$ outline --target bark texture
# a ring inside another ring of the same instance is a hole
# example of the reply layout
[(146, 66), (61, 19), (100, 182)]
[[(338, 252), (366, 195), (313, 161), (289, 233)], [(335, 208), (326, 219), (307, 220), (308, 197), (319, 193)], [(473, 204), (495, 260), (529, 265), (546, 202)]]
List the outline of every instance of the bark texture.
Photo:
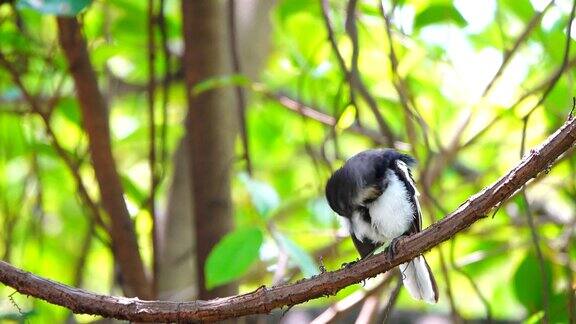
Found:
[(205, 286), (204, 266), (207, 256), (216, 243), (228, 232), (232, 229), (232, 207), (230, 187), (232, 166), (234, 162), (234, 142), (237, 125), (233, 90), (230, 86), (209, 90), (194, 96), (191, 91), (195, 85), (209, 78), (231, 74), (232, 68), (228, 45), (228, 35), (226, 26), (227, 4), (226, 0), (198, 0), (196, 1), (182, 1), (183, 25), (183, 35), (185, 46), (184, 59), (183, 63), (188, 95), (188, 104), (187, 129), (189, 141), (188, 146), (190, 157), (190, 172), (192, 187), (190, 198), (194, 205), (194, 222), (196, 249), (196, 268), (199, 298), (206, 299), (234, 294), (236, 290), (235, 286), (228, 285), (209, 290)]
[[(195, 233), (193, 203), (190, 197), (192, 178), (189, 171), (190, 167), (189, 139), (184, 137), (173, 157), (174, 171), (171, 181), (167, 207), (165, 213), (160, 215), (160, 241), (161, 255), (159, 277), (159, 283), (160, 299), (173, 300), (188, 300), (196, 298), (197, 292), (195, 259), (196, 261), (196, 241), (191, 233)], [(241, 73), (246, 75), (252, 80), (257, 79), (269, 51), (270, 39), (270, 25), (269, 13), (276, 1), (270, 0), (243, 0), (236, 3), (235, 13), (236, 17), (236, 32), (238, 39), (242, 69)], [(235, 114), (234, 107), (229, 107), (231, 114)]]
[(85, 40), (81, 32), (81, 28), (76, 18), (67, 18), (61, 17), (57, 19), (59, 41), (67, 60), (70, 72), (73, 78), (77, 97), (81, 109), (84, 127), (88, 137), (90, 153), (103, 205), (110, 218), (110, 232), (115, 260), (120, 267), (122, 279), (122, 287), (126, 296), (137, 296), (144, 299), (152, 298), (150, 283), (146, 275), (137, 242), (134, 226), (130, 217), (123, 195), (123, 191), (112, 153), (107, 105), (98, 87), (96, 75), (90, 61)]
[(496, 206), (511, 196), (530, 180), (549, 168), (561, 154), (573, 147), (576, 141), (576, 118), (572, 118), (537, 148), (524, 157), (517, 166), (490, 186), (470, 198), (451, 214), (419, 233), (399, 240), (397, 246), (398, 251), (392, 259), (388, 253), (382, 253), (359, 261), (348, 267), (290, 284), (285, 284), (269, 288), (263, 286), (251, 293), (205, 301), (178, 302), (144, 301), (129, 298), (98, 295), (57, 283), (15, 268), (4, 262), (0, 262), (0, 281), (22, 293), (40, 298), (52, 303), (64, 306), (78, 313), (98, 314), (103, 316), (142, 321), (212, 321), (239, 317), (244, 315), (269, 312), (274, 308), (301, 303), (312, 299), (334, 294), (342, 288), (391, 269), (440, 244), (484, 217)]
[(159, 248), (161, 248), (158, 280), (159, 294), (159, 300), (191, 300), (197, 296), (198, 286), (196, 281), (195, 252), (196, 243), (191, 232), (195, 233), (193, 206), (190, 196), (191, 190), (191, 179), (189, 169), (188, 139), (184, 137), (174, 155), (174, 170), (170, 186), (166, 215), (160, 215), (160, 240)]

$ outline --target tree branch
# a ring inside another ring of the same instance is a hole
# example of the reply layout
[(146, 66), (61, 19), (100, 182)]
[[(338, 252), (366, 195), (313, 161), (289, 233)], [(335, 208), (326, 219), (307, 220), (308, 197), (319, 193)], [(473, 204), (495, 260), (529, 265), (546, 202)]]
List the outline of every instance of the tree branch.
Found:
[(353, 50), (350, 69), (347, 68), (345, 61), (338, 47), (337, 41), (329, 14), (330, 8), (329, 1), (325, 0), (320, 0), (320, 5), (325, 26), (328, 35), (328, 39), (335, 54), (340, 68), (345, 78), (348, 82), (350, 87), (350, 101), (356, 108), (356, 112), (359, 113), (359, 107), (355, 98), (355, 90), (357, 90), (368, 105), (374, 116), (378, 125), (380, 131), (384, 137), (389, 147), (394, 147), (395, 141), (395, 137), (384, 117), (380, 114), (376, 100), (371, 95), (362, 81), (358, 68), (358, 59), (359, 55), (358, 36), (354, 17), (356, 10), (357, 0), (350, 0), (347, 7), (347, 12), (346, 29), (353, 46)]
[(572, 147), (576, 141), (576, 118), (571, 118), (542, 144), (523, 158), (517, 166), (490, 186), (470, 198), (455, 211), (423, 231), (408, 237), (400, 239), (397, 246), (399, 252), (392, 259), (386, 252), (359, 261), (349, 267), (326, 273), (291, 284), (286, 284), (268, 288), (262, 287), (250, 293), (205, 301), (173, 302), (165, 301), (143, 301), (136, 298), (129, 298), (99, 295), (42, 278), (16, 268), (5, 262), (0, 262), (0, 281), (24, 294), (43, 299), (51, 303), (66, 307), (77, 313), (97, 314), (103, 316), (136, 321), (192, 321), (197, 320), (212, 321), (238, 317), (250, 314), (267, 313), (275, 308), (294, 305), (316, 298), (334, 294), (343, 288), (392, 269), (398, 265), (408, 261), (452, 237), (487, 215), (494, 207), (514, 194), (527, 182), (552, 165), (558, 157)]
[(81, 29), (76, 18), (69, 18), (59, 17), (57, 20), (59, 41), (67, 60), (71, 74), (74, 80), (77, 96), (82, 114), (84, 127), (89, 139), (89, 147), (96, 177), (97, 178), (103, 205), (111, 220), (110, 235), (114, 245), (113, 253), (119, 265), (126, 284), (123, 288), (126, 295), (144, 298), (150, 298), (152, 290), (145, 273), (144, 266), (139, 251), (135, 230), (123, 197), (123, 190), (112, 153), (107, 107), (103, 97), (98, 87), (97, 79), (89, 58), (86, 42), (81, 33)]
[[(337, 118), (334, 117), (294, 99), (280, 93), (275, 93), (263, 91), (262, 93), (265, 97), (275, 101), (284, 107), (303, 116), (329, 126), (334, 127), (337, 122)], [(387, 139), (374, 129), (367, 128), (356, 123), (346, 129), (352, 132), (366, 137), (378, 144), (383, 145), (387, 145)], [(395, 142), (395, 146), (399, 144), (399, 142)]]

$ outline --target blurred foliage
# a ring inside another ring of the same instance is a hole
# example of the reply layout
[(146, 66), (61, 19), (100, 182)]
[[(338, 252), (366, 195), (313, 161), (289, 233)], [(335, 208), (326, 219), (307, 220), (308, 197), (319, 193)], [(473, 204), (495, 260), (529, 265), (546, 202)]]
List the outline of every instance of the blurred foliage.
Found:
[[(570, 1), (556, 1), (520, 45), (490, 91), (482, 93), (529, 22), (546, 5), (541, 1), (431, 1), (415, 0), (397, 1), (392, 18), (393, 44), (399, 60), (396, 77), (389, 64), (389, 41), (377, 1), (363, 0), (355, 17), (359, 33), (359, 71), (403, 148), (418, 156), (422, 167), (444, 155), (456, 135), (465, 146), (459, 147), (456, 158), (431, 179), (428, 190), (438, 203), (423, 203), (425, 223), (440, 218), (510, 169), (519, 160), (523, 118), (541, 96), (542, 86), (562, 63)], [(210, 287), (238, 279), (244, 292), (271, 283), (281, 255), (288, 255), (285, 281), (318, 274), (320, 263), (330, 271), (358, 257), (342, 226), (323, 198), (324, 181), (349, 155), (378, 145), (367, 137), (350, 131), (354, 125), (377, 130), (373, 115), (363, 100), (351, 107), (350, 90), (330, 46), (318, 1), (280, 0), (271, 16), (273, 45), (259, 84), (254, 84), (242, 75), (216, 76), (195, 86), (196, 93), (223, 86), (242, 85), (251, 92), (247, 123), (254, 174), (248, 177), (240, 160), (236, 163), (233, 190), (237, 229), (222, 240), (209, 257), (206, 272)], [(131, 0), (107, 1), (84, 1), (19, 1), (15, 9), (9, 4), (0, 5), (0, 51), (14, 64), (25, 88), (47, 105), (58, 94), (49, 125), (66, 153), (79, 167), (79, 172), (92, 198), (98, 197), (78, 107), (62, 53), (58, 49), (54, 16), (46, 14), (81, 14), (94, 68), (109, 103), (114, 152), (146, 262), (151, 260), (150, 219), (144, 206), (150, 192), (147, 165), (148, 126), (145, 112), (148, 63), (145, 33), (147, 10), (145, 1)], [(74, 286), (77, 274), (81, 273), (81, 287), (104, 294), (121, 294), (114, 282), (114, 269), (107, 233), (98, 226), (92, 236), (89, 209), (78, 196), (76, 183), (37, 114), (31, 112), (22, 92), (5, 69), (0, 69), (0, 251), (2, 259), (39, 275)], [(526, 189), (545, 259), (536, 259), (524, 207), (516, 197), (500, 207), (495, 216), (482, 221), (440, 248), (452, 255), (447, 265), (455, 307), (464, 318), (486, 317), (485, 308), (468, 278), (480, 287), (495, 318), (536, 321), (543, 317), (543, 290), (548, 291), (550, 319), (554, 322), (568, 322), (568, 295), (576, 284), (567, 265), (576, 261), (576, 245), (573, 240), (576, 212), (576, 157), (570, 153), (545, 177), (537, 179)], [(573, 63), (540, 107), (530, 115), (525, 145), (533, 147), (564, 122), (570, 108), (575, 76)], [(7, 297), (14, 289), (0, 288), (0, 319), (61, 322), (69, 315), (65, 309), (16, 294), (12, 297), (21, 310), (21, 315)], [(171, 157), (182, 135), (186, 104), (183, 80), (177, 79), (170, 86), (166, 125), (168, 134), (165, 146)], [(397, 307), (449, 314), (446, 279), (441, 273), (437, 248), (426, 255), (440, 285), (441, 297), (437, 306), (414, 302), (402, 289)], [(166, 0), (166, 24), (172, 65), (178, 67), (183, 50), (179, 2)], [(265, 93), (284, 94), (337, 119), (335, 130), (287, 109)], [(331, 19), (339, 49), (348, 63), (353, 47), (345, 32), (346, 3), (331, 0)], [(416, 142), (409, 142), (405, 114), (391, 79), (400, 78), (409, 92), (412, 107), (422, 123), (415, 123)], [(170, 158), (160, 167), (164, 170), (158, 201), (165, 207), (172, 166)], [(356, 284), (331, 297), (315, 300), (307, 305), (327, 305), (363, 287)], [(167, 75), (163, 54), (159, 50), (155, 68), (161, 78)], [(87, 252), (81, 250), (86, 235), (93, 241)], [(87, 262), (81, 269), (76, 266), (83, 253), (87, 253)], [(548, 282), (541, 281), (541, 262), (546, 270)], [(460, 133), (462, 123), (468, 119), (468, 126)], [(384, 1), (386, 12), (390, 12), (390, 2)], [(475, 135), (486, 127), (490, 128), (480, 136)]]

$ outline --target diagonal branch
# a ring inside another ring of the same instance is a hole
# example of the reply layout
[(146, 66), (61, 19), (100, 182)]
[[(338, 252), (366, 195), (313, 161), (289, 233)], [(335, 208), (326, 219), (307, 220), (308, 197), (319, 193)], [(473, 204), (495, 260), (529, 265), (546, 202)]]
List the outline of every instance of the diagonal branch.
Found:
[[(282, 106), (294, 112), (316, 121), (322, 124), (334, 127), (338, 119), (319, 110), (309, 106), (302, 102), (296, 100), (280, 93), (262, 92), (265, 97), (278, 102)], [(378, 131), (362, 126), (357, 123), (355, 123), (348, 128), (349, 131), (367, 137), (375, 143), (382, 145), (386, 145), (387, 141)], [(395, 142), (395, 146), (399, 144), (399, 142)]]
[(59, 40), (67, 60), (71, 74), (74, 80), (76, 92), (83, 118), (83, 124), (89, 140), (89, 147), (104, 208), (109, 215), (111, 220), (110, 233), (114, 245), (113, 253), (120, 267), (125, 282), (124, 291), (129, 296), (138, 296), (148, 299), (151, 295), (151, 287), (146, 276), (143, 263), (139, 251), (135, 230), (123, 197), (123, 190), (112, 153), (110, 131), (108, 121), (108, 113), (105, 101), (99, 89), (95, 73), (89, 58), (86, 42), (81, 33), (80, 26), (76, 18), (67, 18), (57, 17)]
[(98, 314), (103, 316), (136, 321), (213, 321), (239, 317), (250, 314), (267, 313), (275, 308), (293, 305), (324, 296), (334, 294), (343, 288), (392, 269), (398, 265), (408, 261), (452, 237), (487, 215), (494, 207), (514, 194), (525, 184), (541, 172), (547, 170), (559, 156), (576, 144), (576, 118), (571, 118), (542, 144), (533, 150), (520, 161), (518, 165), (490, 186), (470, 198), (455, 211), (423, 231), (398, 241), (398, 252), (393, 259), (385, 252), (360, 261), (346, 268), (324, 273), (313, 278), (269, 288), (262, 287), (250, 293), (205, 301), (173, 302), (165, 301), (143, 301), (136, 298), (129, 298), (99, 295), (42, 278), (16, 268), (5, 262), (0, 262), (0, 282), (12, 287), (21, 293), (43, 299), (51, 303), (67, 307), (76, 313)]

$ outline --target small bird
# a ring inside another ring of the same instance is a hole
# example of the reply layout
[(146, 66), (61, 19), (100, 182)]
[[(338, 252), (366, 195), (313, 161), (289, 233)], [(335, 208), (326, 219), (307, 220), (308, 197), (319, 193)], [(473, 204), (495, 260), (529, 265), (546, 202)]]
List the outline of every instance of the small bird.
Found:
[[(394, 252), (395, 240), (400, 237), (422, 231), (422, 218), (418, 198), (418, 192), (411, 174), (410, 168), (416, 164), (416, 160), (410, 156), (391, 149), (374, 149), (361, 152), (352, 157), (339, 169), (331, 176), (326, 185), (325, 192), (330, 207), (338, 214), (346, 218), (353, 243), (360, 254), (362, 258), (371, 255), (378, 246), (387, 245), (390, 252)], [(413, 298), (431, 303), (436, 303), (438, 299), (438, 292), (436, 282), (425, 258), (421, 255), (406, 263), (400, 265), (404, 285)]]

